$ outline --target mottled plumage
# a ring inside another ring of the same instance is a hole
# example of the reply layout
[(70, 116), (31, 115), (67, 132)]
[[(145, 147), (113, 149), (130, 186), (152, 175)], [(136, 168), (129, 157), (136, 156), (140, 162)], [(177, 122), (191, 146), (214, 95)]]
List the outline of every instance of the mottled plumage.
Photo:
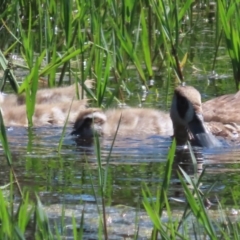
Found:
[(240, 115), (239, 111), (240, 101), (240, 91), (235, 94), (230, 94), (221, 96), (208, 101), (203, 104), (203, 111), (204, 119), (208, 124), (209, 129), (214, 135), (223, 137), (228, 140), (235, 141), (239, 141), (240, 137), (239, 138), (240, 128)]
[(104, 112), (99, 109), (88, 109), (88, 111), (82, 111), (77, 118), (74, 127), (73, 134), (77, 134), (81, 136), (92, 136), (94, 131), (100, 135), (104, 136), (113, 137), (115, 134), (119, 125), (118, 134), (119, 136), (128, 137), (139, 136), (156, 135), (154, 134), (169, 136), (172, 134), (172, 125), (171, 120), (168, 114), (161, 111), (155, 109), (141, 108), (128, 108), (126, 109), (109, 109)]
[[(74, 84), (69, 86), (47, 89), (41, 89), (37, 91), (36, 98), (35, 112), (33, 116), (33, 126), (39, 126), (50, 125), (63, 126), (64, 123), (68, 115), (69, 110), (71, 106), (69, 117), (69, 123), (74, 123), (78, 115), (81, 111), (86, 109), (87, 103), (86, 99), (81, 100), (77, 100), (76, 91), (76, 85)], [(6, 126), (28, 126), (25, 102), (25, 96), (23, 95), (7, 94), (9, 95), (0, 94), (0, 104), (4, 122)], [(78, 84), (78, 89), (80, 98), (82, 98), (84, 91), (82, 91), (82, 87)], [(89, 80), (86, 80), (85, 83), (87, 87), (91, 87), (93, 81)]]
[[(44, 89), (37, 92), (35, 111), (33, 118), (34, 126), (53, 125), (63, 125), (68, 114), (69, 109), (72, 101), (72, 106), (69, 117), (69, 122), (73, 124), (73, 134), (77, 134), (81, 137), (92, 137), (94, 131), (102, 136), (113, 137), (119, 124), (118, 135), (125, 137), (133, 137), (152, 135), (175, 136), (178, 145), (183, 145), (189, 140), (195, 145), (206, 147), (220, 146), (218, 139), (214, 136), (220, 136), (225, 138), (230, 141), (239, 139), (240, 125), (240, 115), (237, 111), (240, 103), (240, 92), (233, 94), (222, 96), (208, 101), (202, 104), (200, 94), (194, 87), (188, 86), (180, 86), (175, 89), (171, 107), (170, 114), (155, 109), (141, 108), (111, 109), (104, 111), (97, 108), (86, 108), (87, 100), (77, 100), (75, 85), (53, 89)], [(5, 124), (8, 126), (28, 126), (24, 96), (8, 95), (0, 95), (0, 102)], [(91, 88), (91, 80), (85, 83)], [(82, 93), (82, 89), (79, 85), (79, 92)]]

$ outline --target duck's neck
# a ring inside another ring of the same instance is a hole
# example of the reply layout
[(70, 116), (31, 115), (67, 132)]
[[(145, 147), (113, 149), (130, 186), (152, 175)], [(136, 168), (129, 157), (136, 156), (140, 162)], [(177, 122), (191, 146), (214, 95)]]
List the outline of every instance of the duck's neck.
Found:
[(186, 127), (182, 125), (173, 125), (174, 131), (174, 136), (176, 140), (177, 145), (185, 145), (188, 140), (192, 140), (189, 137), (189, 135)]

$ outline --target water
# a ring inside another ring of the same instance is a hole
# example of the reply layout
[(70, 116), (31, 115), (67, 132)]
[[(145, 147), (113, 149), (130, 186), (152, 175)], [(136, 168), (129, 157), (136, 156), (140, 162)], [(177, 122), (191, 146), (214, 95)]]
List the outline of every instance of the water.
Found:
[[(101, 203), (98, 179), (97, 161), (93, 144), (76, 141), (77, 139), (69, 134), (72, 128), (68, 127), (60, 155), (57, 152), (58, 142), (61, 135), (61, 128), (42, 127), (29, 130), (25, 128), (10, 128), (7, 132), (13, 159), (13, 164), (19, 182), (23, 189), (38, 193), (53, 226), (55, 221), (61, 228), (62, 207), (65, 206), (65, 213), (64, 234), (71, 237), (72, 225), (71, 218), (73, 213), (80, 222), (83, 207), (85, 212), (85, 234), (89, 237), (97, 236), (98, 222), (98, 214), (95, 203)], [(171, 137), (152, 136), (144, 139), (138, 139), (130, 138), (117, 140), (114, 146), (109, 163), (106, 198), (107, 208), (107, 219), (110, 235), (120, 238), (126, 236), (134, 236), (135, 230), (135, 223), (134, 218), (138, 215), (140, 230), (140, 237), (150, 237), (152, 225), (142, 205), (142, 188), (143, 184), (147, 185), (154, 197), (163, 179), (168, 151), (171, 143)], [(240, 178), (239, 172), (240, 160), (240, 147), (229, 147), (228, 148), (202, 149), (198, 148), (194, 149), (199, 162), (198, 167), (199, 172), (206, 166), (206, 171), (201, 182), (201, 190), (205, 192), (215, 183), (209, 195), (209, 201), (217, 207), (218, 200), (224, 201), (225, 206), (231, 207), (235, 205), (231, 194), (237, 194)], [(170, 188), (168, 195), (173, 207), (173, 216), (180, 217), (184, 199), (184, 195), (175, 171), (178, 164), (189, 174), (193, 174), (193, 168), (189, 160), (189, 151), (180, 149), (176, 159), (179, 163), (174, 165)], [(8, 167), (1, 150), (1, 186), (9, 182)], [(101, 155), (104, 168), (112, 142), (106, 139), (100, 139), (102, 150)], [(167, 214), (163, 213), (163, 220), (167, 222)], [(97, 197), (93, 194), (93, 186)], [(20, 200), (17, 193), (16, 201)]]
[[(37, 128), (30, 130), (23, 128), (14, 128), (7, 131), (9, 143), (13, 158), (13, 163), (20, 185), (31, 193), (38, 192), (53, 225), (52, 221), (57, 220), (60, 226), (62, 206), (66, 208), (66, 227), (67, 235), (71, 236), (71, 219), (73, 212), (76, 217), (80, 218), (83, 207), (85, 208), (86, 232), (90, 238), (97, 238), (98, 218), (96, 207), (96, 202), (100, 203), (100, 197), (98, 181), (98, 166), (93, 143), (80, 141), (70, 135), (71, 129), (69, 128), (63, 142), (61, 153), (56, 152), (61, 134), (62, 128)], [(132, 237), (135, 232), (135, 216), (139, 215), (140, 237), (150, 237), (152, 225), (142, 206), (142, 186), (145, 182), (154, 196), (163, 179), (168, 152), (171, 141), (171, 137), (150, 136), (144, 139), (138, 139), (130, 138), (117, 140), (114, 146), (109, 163), (109, 168), (107, 182), (108, 189), (106, 195), (109, 232), (117, 238)], [(180, 59), (186, 52), (190, 53), (188, 59), (192, 64), (186, 64), (184, 71), (186, 84), (195, 86), (201, 93), (204, 101), (210, 98), (235, 91), (235, 85), (233, 80), (230, 62), (226, 54), (226, 49), (221, 47), (215, 71), (218, 75), (212, 74), (212, 63), (215, 50), (213, 46), (213, 25), (204, 23), (204, 30), (201, 26), (203, 20), (196, 24), (199, 30), (188, 36), (189, 40), (183, 48), (180, 54)], [(240, 150), (238, 146), (225, 148), (207, 149), (196, 149), (200, 160), (199, 167), (199, 172), (206, 166), (206, 171), (201, 183), (201, 190), (205, 192), (212, 187), (209, 197), (210, 202), (217, 204), (219, 199), (227, 207), (231, 208), (235, 205), (235, 201), (239, 195), (240, 170)], [(132, 93), (128, 95), (125, 91), (125, 103), (130, 106), (156, 107), (167, 111), (171, 101), (173, 90), (177, 83), (173, 81), (168, 86), (167, 81), (167, 71), (155, 76), (155, 84), (149, 91), (145, 101), (141, 102), (144, 92), (136, 76), (136, 72), (134, 68), (128, 85)], [(179, 199), (184, 201), (182, 190), (179, 186), (178, 177), (173, 173), (170, 189), (168, 196), (171, 199)], [(1, 153), (0, 185), (8, 184), (9, 180), (9, 169), (2, 150)], [(105, 163), (111, 147), (111, 140), (101, 139), (101, 154), (103, 163)], [(172, 204), (175, 208), (172, 213), (179, 214), (178, 209), (182, 209), (182, 205), (173, 200)], [(191, 175), (193, 166), (189, 163), (184, 163), (183, 167)], [(17, 193), (15, 201), (19, 200)], [(92, 187), (96, 194), (95, 198)]]
[[(61, 128), (41, 128), (33, 129), (30, 134), (27, 129), (21, 128), (13, 128), (8, 131), (8, 137), (13, 156), (14, 168), (21, 186), (25, 189), (38, 192), (50, 219), (50, 225), (56, 227), (56, 221), (60, 229), (63, 227), (65, 236), (72, 236), (72, 213), (77, 218), (77, 222), (80, 222), (81, 215), (84, 207), (84, 227), (85, 237), (90, 238), (97, 238), (99, 219), (99, 215), (96, 206), (96, 202), (101, 203), (98, 180), (97, 162), (93, 146), (80, 143), (73, 137), (67, 134), (64, 141), (61, 154), (57, 154), (56, 150), (58, 141), (61, 134)], [(151, 232), (152, 225), (141, 205), (142, 198), (141, 189), (142, 183), (146, 183), (154, 193), (161, 182), (161, 177), (164, 173), (164, 166), (166, 162), (166, 156), (172, 139), (154, 136), (146, 139), (123, 139), (116, 142), (111, 156), (107, 182), (108, 187), (106, 200), (108, 205), (106, 209), (107, 216), (108, 230), (110, 236), (121, 237), (133, 237), (135, 233), (135, 222), (137, 213), (139, 219), (138, 221), (141, 228), (139, 233), (141, 237), (149, 237)], [(106, 164), (106, 160), (111, 144), (111, 140), (102, 141), (102, 161)], [(9, 180), (6, 172), (8, 168), (6, 161), (2, 161), (1, 181), (6, 184)], [(62, 206), (66, 206), (64, 227), (61, 226)], [(92, 191), (93, 185), (96, 193), (96, 199)], [(31, 141), (28, 140), (31, 134)], [(66, 130), (69, 133), (71, 129)]]
[[(60, 155), (57, 151), (58, 142), (61, 135), (61, 128), (41, 128), (33, 129), (30, 142), (28, 140), (29, 130), (22, 128), (14, 128), (8, 131), (8, 137), (13, 157), (14, 165), (18, 173), (18, 178), (25, 182), (23, 185), (31, 190), (37, 190), (41, 189), (48, 197), (43, 198), (44, 203), (52, 203), (51, 194), (58, 197), (61, 203), (78, 203), (81, 199), (81, 195), (92, 195), (92, 188), (90, 178), (91, 173), (95, 184), (98, 185), (97, 170), (97, 160), (95, 154), (93, 145), (89, 145), (85, 146), (75, 138), (67, 133)], [(108, 182), (109, 186), (115, 186), (109, 194), (112, 199), (112, 203), (119, 204), (119, 203), (131, 206), (135, 206), (134, 197), (141, 195), (141, 182), (154, 182), (159, 184), (159, 174), (162, 167), (159, 163), (165, 164), (168, 148), (171, 142), (171, 138), (166, 138), (154, 136), (146, 139), (123, 139), (116, 142), (110, 158), (109, 180)], [(101, 155), (103, 164), (105, 164), (112, 142), (111, 140), (105, 140), (101, 139), (102, 145)], [(6, 182), (8, 181), (8, 177), (6, 173)], [(66, 192), (68, 197), (65, 197)]]

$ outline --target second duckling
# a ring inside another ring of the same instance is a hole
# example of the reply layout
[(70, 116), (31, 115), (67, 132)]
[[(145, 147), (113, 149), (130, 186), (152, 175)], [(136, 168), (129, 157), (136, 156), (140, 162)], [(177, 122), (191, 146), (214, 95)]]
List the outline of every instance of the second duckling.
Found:
[(125, 137), (141, 136), (152, 135), (159, 134), (157, 135), (169, 136), (173, 134), (172, 123), (169, 114), (155, 109), (139, 108), (130, 108), (128, 109), (110, 109), (104, 112), (99, 109), (87, 109), (80, 112), (76, 120), (74, 125), (72, 134), (77, 134), (82, 137), (89, 137), (93, 136), (94, 132), (100, 135), (108, 136), (109, 137), (113, 137), (117, 130), (117, 135)]
[[(118, 134), (125, 137), (149, 135), (165, 135), (169, 136), (173, 134), (175, 137), (178, 145), (184, 145), (189, 140), (192, 144), (204, 147), (218, 147), (222, 145), (215, 136), (222, 136), (229, 139), (235, 139), (239, 137), (240, 129), (233, 116), (229, 116), (228, 112), (233, 114), (240, 100), (240, 94), (228, 95), (215, 99), (203, 104), (204, 113), (202, 109), (201, 95), (196, 88), (189, 86), (180, 86), (175, 89), (170, 112), (170, 115), (155, 109), (114, 109), (103, 112), (97, 109), (89, 109), (80, 113), (76, 119), (72, 133), (82, 136), (92, 136), (94, 131), (101, 135), (108, 136), (114, 136), (119, 124)], [(217, 111), (214, 106), (221, 104)], [(236, 106), (232, 108), (233, 101)]]
[[(55, 104), (64, 103), (68, 103), (72, 101), (77, 99), (76, 92), (76, 86), (78, 86), (79, 98), (81, 99), (86, 97), (84, 94), (85, 92), (80, 84), (78, 83), (77, 85), (73, 84), (69, 86), (52, 88), (41, 89), (37, 91), (36, 98), (36, 104), (52, 104), (57, 103)], [(25, 104), (25, 95), (7, 94), (0, 93), (0, 102), (1, 106), (6, 105), (9, 107), (19, 106)], [(93, 80), (87, 80), (84, 83), (88, 89), (92, 87)]]
[[(39, 104), (35, 105), (35, 111), (33, 117), (33, 122), (34, 126), (46, 126), (50, 125), (57, 126), (63, 126), (68, 116), (68, 123), (73, 124), (80, 112), (86, 110), (87, 100), (82, 100), (76, 101), (70, 102), (64, 102), (48, 104)], [(27, 127), (28, 123), (26, 111), (26, 105), (12, 107), (10, 108), (4, 105), (2, 108), (2, 113), (5, 126), (23, 126)], [(69, 112), (69, 117), (68, 115)]]

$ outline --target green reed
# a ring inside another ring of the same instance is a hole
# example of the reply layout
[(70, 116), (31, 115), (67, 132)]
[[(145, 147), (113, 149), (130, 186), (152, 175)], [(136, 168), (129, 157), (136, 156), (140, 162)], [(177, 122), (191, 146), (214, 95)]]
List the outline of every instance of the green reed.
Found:
[[(181, 184), (178, 186), (181, 187), (185, 197), (185, 210), (181, 212), (182, 214), (178, 214), (178, 217), (173, 217), (173, 211), (169, 202), (167, 193), (169, 186), (172, 168), (172, 164), (174, 160), (175, 150), (175, 145), (174, 141), (169, 151), (168, 160), (166, 167), (166, 172), (163, 181), (155, 196), (151, 193), (149, 188), (145, 184), (143, 187), (143, 204), (154, 226), (151, 239), (158, 239), (159, 235), (164, 239), (198, 239), (201, 235), (213, 239), (239, 239), (239, 223), (234, 223), (231, 219), (226, 219), (226, 215), (219, 202), (218, 213), (221, 217), (221, 220), (215, 220), (208, 212), (206, 205), (208, 190), (204, 195), (199, 189), (204, 172), (203, 170), (199, 177), (197, 175), (191, 177), (185, 173), (183, 169), (179, 168), (178, 177)], [(191, 146), (189, 144), (189, 149), (193, 162), (195, 161)], [(167, 216), (168, 220), (166, 222), (161, 219)], [(166, 213), (163, 217), (163, 209)]]
[(0, 91), (3, 91), (6, 83), (8, 80), (11, 85), (11, 86), (15, 93), (19, 92), (18, 91), (19, 86), (15, 77), (12, 70), (11, 69), (10, 65), (6, 59), (3, 53), (0, 50), (0, 66), (2, 66), (4, 73), (4, 75), (2, 81), (0, 83)]
[(141, 20), (141, 25), (142, 29), (141, 40), (144, 57), (146, 67), (148, 71), (149, 78), (152, 78), (153, 76), (152, 64), (151, 51), (151, 35), (152, 33), (150, 32), (151, 28), (152, 27), (148, 26), (148, 20), (150, 23), (150, 19), (147, 19), (146, 16), (145, 9), (142, 5), (140, 18)]
[(218, 5), (218, 9), (219, 17), (221, 21), (222, 27), (226, 40), (226, 45), (231, 60), (233, 71), (233, 73), (236, 85), (236, 88), (239, 89), (240, 77), (240, 16), (240, 11), (239, 9), (240, 1), (225, 1), (219, 0), (217, 1)]
[[(174, 73), (182, 82), (182, 79), (178, 56), (186, 56), (181, 47), (184, 43), (184, 38), (180, 40), (181, 22), (191, 10), (192, 1), (165, 1), (161, 0), (133, 1), (88, 1), (84, 0), (70, 1), (39, 0), (35, 1), (19, 0), (12, 0), (5, 4), (0, 14), (1, 24), (5, 26), (4, 34), (1, 34), (1, 46), (8, 52), (19, 52), (24, 59), (29, 72), (20, 87), (19, 92), (26, 91), (27, 99), (26, 98), (29, 124), (31, 125), (34, 111), (36, 92), (38, 88), (38, 77), (45, 77), (50, 87), (63, 84), (63, 78), (68, 71), (70, 75), (70, 82), (72, 76), (78, 81), (83, 83), (88, 77), (96, 80), (96, 87), (93, 91), (87, 89), (89, 96), (97, 106), (108, 105), (113, 100), (117, 101), (118, 92), (122, 93), (121, 102), (132, 93), (126, 80), (130, 77), (128, 68), (132, 68), (136, 71), (138, 82), (148, 86), (148, 81), (154, 77), (153, 67), (157, 67), (159, 72), (167, 68), (170, 82)], [(167, 194), (170, 182), (172, 161), (175, 145), (170, 151), (162, 188), (157, 193), (157, 202), (149, 201), (154, 196), (145, 185), (143, 192), (145, 208), (154, 225), (153, 240), (159, 235), (166, 239), (187, 238), (176, 230), (180, 224), (171, 219), (171, 207), (167, 200)], [(23, 234), (31, 216), (35, 215), (35, 229), (36, 239), (51, 239), (53, 235), (49, 228), (49, 223), (39, 200), (28, 211), (26, 206), (30, 206), (28, 194), (25, 194), (18, 215), (13, 218), (8, 211), (6, 199), (1, 199), (2, 215), (1, 222), (4, 223), (0, 235), (3, 240), (6, 235), (14, 238), (10, 233), (9, 227), (16, 223), (15, 219), (19, 219), (19, 226), (14, 228), (20, 239), (24, 239)], [(219, 1), (219, 10), (223, 15), (221, 16), (223, 28), (226, 34), (229, 51), (236, 77), (238, 77), (238, 30), (238, 21), (234, 22), (232, 29), (229, 24), (231, 16), (238, 13), (235, 3), (231, 2), (228, 8), (223, 2)], [(194, 190), (190, 191), (182, 179), (182, 185), (186, 193), (188, 208), (205, 228), (207, 234), (214, 239), (216, 235), (202, 203), (202, 196), (198, 195), (197, 183), (192, 183)], [(96, 140), (96, 154), (98, 158), (98, 181), (101, 192), (102, 208), (105, 209), (106, 196), (110, 154), (107, 160), (107, 166), (103, 168), (100, 143)], [(73, 217), (74, 239), (81, 239), (83, 235), (83, 229), (77, 232), (76, 223)], [(106, 214), (103, 210), (101, 229), (107, 239)], [(170, 221), (166, 224), (162, 223), (161, 218), (164, 207), (166, 207)], [(233, 233), (237, 236), (238, 227), (231, 223), (228, 234)], [(112, 80), (117, 84), (114, 94), (109, 87)], [(6, 150), (6, 156), (11, 164), (10, 150)], [(227, 238), (223, 228), (219, 228), (223, 236)], [(55, 234), (60, 240), (60, 232)], [(81, 222), (83, 223), (84, 217), (84, 211)], [(59, 72), (61, 77), (56, 77)], [(183, 174), (186, 180), (187, 176)]]
[[(121, 120), (121, 118), (120, 117), (118, 124), (115, 135), (113, 139), (107, 156), (105, 160), (106, 162), (104, 168), (103, 165), (103, 161), (101, 155), (101, 147), (99, 138), (96, 134), (94, 137), (95, 151), (97, 157), (98, 169), (98, 185), (100, 190), (101, 202), (102, 210), (102, 214), (98, 206), (98, 212), (100, 216), (102, 215), (102, 221), (100, 218), (99, 227), (99, 236), (102, 236), (102, 230), (105, 238), (106, 239), (108, 239), (107, 221), (106, 216), (106, 199), (108, 191), (108, 176), (110, 164), (111, 155), (116, 137), (117, 137), (117, 135)], [(94, 189), (94, 188), (92, 176), (90, 173), (92, 187), (95, 198), (96, 199), (97, 199), (97, 195)], [(99, 204), (97, 201), (97, 205)]]
[[(33, 206), (29, 199), (29, 194), (23, 194), (21, 187), (14, 169), (12, 157), (8, 142), (5, 128), (1, 112), (0, 110), (0, 139), (3, 149), (10, 171), (10, 186), (9, 195), (4, 196), (5, 190), (0, 189), (0, 199), (1, 203), (0, 210), (0, 222), (1, 220), (0, 237), (2, 239), (25, 239), (24, 233), (27, 231), (27, 227), (30, 223), (34, 213), (34, 204)], [(14, 194), (14, 184), (16, 183), (21, 200), (18, 206), (17, 211), (15, 211), (14, 206), (14, 202), (13, 198)], [(36, 230), (41, 225), (47, 225), (43, 221), (43, 219), (36, 219)], [(41, 208), (37, 207), (37, 211), (35, 213), (40, 216), (44, 216)], [(45, 236), (49, 236), (49, 230), (46, 234), (45, 230)], [(40, 205), (40, 201), (38, 201), (38, 205)], [(35, 231), (38, 233), (38, 230)]]
[(161, 187), (161, 191), (160, 188), (157, 193), (157, 199), (155, 204), (151, 199), (153, 199), (152, 195), (149, 190), (147, 186), (145, 184), (143, 191), (143, 204), (145, 208), (145, 209), (148, 214), (154, 225), (152, 236), (153, 239), (157, 239), (159, 234), (165, 239), (167, 239), (167, 233), (163, 227), (161, 223), (161, 218), (163, 210), (166, 205), (168, 205), (168, 202), (166, 198), (170, 182), (171, 175), (172, 171), (172, 165), (173, 163), (176, 146), (176, 141), (174, 140), (168, 154), (168, 159), (165, 171), (165, 175), (163, 179), (163, 183)]
[(154, 11), (157, 17), (157, 26), (156, 28), (160, 31), (161, 35), (158, 40), (163, 46), (162, 55), (166, 57), (166, 64), (168, 62), (174, 66), (174, 71), (181, 82), (183, 81), (183, 74), (181, 68), (179, 59), (178, 54), (180, 51), (180, 47), (179, 34), (181, 29), (180, 26), (183, 19), (190, 10), (190, 8), (192, 1), (190, 0), (183, 2), (177, 0), (175, 1), (167, 1), (167, 5), (165, 1), (161, 0), (156, 1), (150, 0), (153, 7), (153, 11)]
[[(211, 239), (218, 239), (216, 232), (213, 226), (213, 224), (209, 217), (207, 213), (207, 211), (203, 202), (203, 199), (199, 192), (198, 188), (194, 182), (189, 179), (192, 187), (193, 187), (193, 191), (192, 191), (183, 179), (181, 175), (179, 173), (179, 178), (181, 182), (182, 187), (183, 187), (186, 199), (189, 207), (192, 213), (197, 219), (198, 222), (203, 226), (206, 233), (210, 238)], [(188, 178), (189, 178), (183, 170), (182, 171), (183, 175)]]
[[(39, 0), (35, 2), (12, 0), (5, 11), (10, 14), (2, 14), (6, 19), (9, 35), (14, 36), (12, 40), (15, 44), (15, 49), (22, 48), (21, 53), (25, 60), (29, 69), (33, 67), (35, 63), (34, 53), (39, 54), (45, 52), (45, 60), (39, 67), (38, 77), (47, 77), (49, 86), (62, 85), (64, 74), (74, 71), (83, 82), (88, 77), (96, 79), (96, 90), (94, 99), (99, 107), (106, 98), (109, 105), (113, 99), (117, 100), (116, 93), (122, 90), (122, 86), (127, 90), (125, 94), (130, 92), (124, 80), (129, 78), (128, 68), (134, 66), (139, 76), (139, 82), (147, 86), (150, 79), (154, 78), (153, 66), (168, 66), (170, 62), (175, 63), (171, 59), (171, 48), (169, 44), (178, 48), (179, 44), (178, 35), (180, 28), (180, 22), (190, 7), (190, 1), (183, 2), (179, 0), (174, 2), (152, 1), (129, 1), (120, 3), (114, 0), (105, 2), (82, 1), (64, 1), (60, 2)], [(118, 86), (113, 94), (109, 87), (109, 76), (113, 76)], [(10, 16), (17, 19), (16, 24), (8, 22)], [(14, 11), (20, 8), (23, 20)], [(56, 77), (56, 72), (60, 72), (60, 78)], [(178, 6), (182, 10), (177, 14)], [(122, 100), (124, 100), (123, 92), (121, 92)], [(154, 34), (158, 30), (161, 34)], [(16, 28), (21, 31), (16, 32)]]
[[(199, 233), (212, 239), (239, 239), (239, 224), (235, 223), (228, 219), (225, 219), (225, 215), (222, 209), (218, 209), (222, 215), (222, 220), (226, 224), (222, 224), (211, 219), (204, 204), (205, 197), (199, 190), (200, 182), (202, 175), (193, 179), (180, 169), (179, 179), (185, 195), (185, 201), (186, 211), (177, 219), (173, 216), (171, 206), (168, 199), (168, 192), (170, 184), (172, 170), (172, 166), (174, 159), (176, 144), (174, 140), (169, 152), (168, 158), (162, 183), (155, 196), (153, 194), (145, 184), (143, 187), (143, 204), (150, 218), (154, 225), (153, 233), (151, 239), (158, 239), (159, 235), (165, 239), (192, 239), (193, 237), (198, 240), (198, 233), (189, 233), (189, 228), (196, 226), (203, 229)], [(0, 233), (0, 239), (25, 239), (29, 234), (36, 239), (61, 239), (65, 232), (60, 230), (58, 223), (54, 229), (50, 225), (49, 220), (40, 200), (36, 195), (36, 202), (31, 201), (28, 193), (22, 195), (22, 201), (17, 207), (17, 211), (13, 210), (13, 204), (9, 204), (9, 198), (3, 195), (4, 190), (0, 189), (0, 199), (1, 203), (0, 210), (0, 220), (2, 223)], [(98, 186), (100, 190), (101, 198), (102, 211), (98, 211), (103, 220), (99, 222), (99, 239), (108, 239), (108, 233), (105, 208), (107, 185), (107, 177), (112, 148), (110, 149), (104, 166), (101, 157), (101, 147), (98, 138), (96, 137), (95, 146), (98, 162), (99, 179)], [(72, 219), (73, 233), (74, 239), (84, 239), (84, 233), (83, 226), (84, 220), (84, 209), (83, 209), (79, 229), (73, 215)], [(188, 227), (189, 223), (189, 217), (195, 216), (194, 224)], [(167, 213), (168, 221), (162, 221), (163, 211)], [(64, 207), (63, 205), (62, 216), (62, 226), (65, 227), (64, 212)], [(96, 187), (92, 182), (93, 192)], [(90, 179), (93, 180), (91, 174), (90, 170)], [(95, 196), (97, 200), (96, 192)]]
[[(7, 49), (11, 47), (8, 52), (19, 52), (23, 57), (29, 70), (36, 62), (37, 56), (45, 51), (44, 61), (39, 66), (38, 76), (46, 79), (50, 87), (62, 84), (65, 75), (69, 73), (69, 83), (73, 76), (78, 76), (80, 82), (84, 82), (88, 78), (94, 78), (96, 82), (96, 88), (89, 97), (94, 101), (97, 106), (108, 106), (113, 101), (123, 102), (131, 93), (132, 81), (125, 81), (132, 78), (129, 74), (129, 68), (135, 69), (138, 83), (148, 86), (148, 80), (156, 78), (154, 68), (159, 72), (167, 72), (167, 85), (173, 78), (173, 74), (181, 81), (183, 81), (182, 65), (179, 60), (187, 56), (187, 51), (182, 49), (186, 44), (188, 34), (192, 31), (194, 36), (194, 25), (186, 30), (182, 27), (182, 23), (189, 15), (192, 19), (193, 0), (183, 1), (179, 0), (171, 1), (156, 0), (119, 2), (115, 0), (98, 2), (81, 0), (77, 1), (62, 1), (58, 3), (52, 0), (48, 1), (40, 0), (30, 3), (25, 0), (12, 0), (2, 15), (3, 23), (6, 27), (5, 34), (2, 39)], [(186, 57), (184, 63), (189, 66), (191, 64)], [(16, 9), (20, 9), (21, 15), (16, 14)], [(9, 36), (10, 41), (5, 41), (5, 35)], [(109, 89), (113, 82), (116, 89)], [(185, 36), (180, 36), (181, 31)], [(20, 90), (26, 90), (23, 86)], [(219, 44), (220, 40), (214, 43)]]

